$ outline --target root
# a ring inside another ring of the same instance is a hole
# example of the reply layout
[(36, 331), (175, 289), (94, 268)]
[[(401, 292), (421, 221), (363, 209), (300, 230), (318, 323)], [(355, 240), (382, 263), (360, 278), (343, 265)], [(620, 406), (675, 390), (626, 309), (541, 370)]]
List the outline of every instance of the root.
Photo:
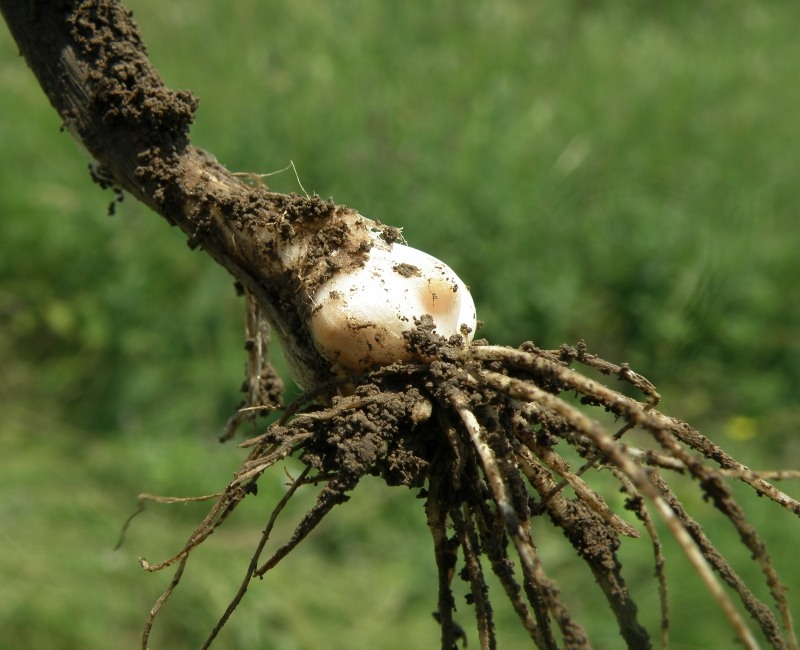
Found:
[[(528, 343), (516, 349), (476, 344), (465, 350), (437, 338), (423, 321), (409, 336), (409, 346), (424, 346), (430, 365), (393, 365), (360, 377), (349, 377), (317, 389), (289, 407), (264, 433), (241, 444), (250, 451), (234, 478), (178, 553), (160, 564), (141, 563), (151, 572), (178, 563), (175, 577), (148, 617), (144, 646), (155, 618), (178, 583), (190, 555), (256, 487), (260, 475), (291, 454), (306, 466), (271, 513), (239, 589), (207, 639), (208, 648), (243, 598), (253, 576), (262, 577), (300, 544), (311, 530), (367, 475), (379, 476), (389, 484), (425, 489), (425, 508), (439, 584), (434, 615), (441, 628), (441, 649), (451, 650), (468, 637), (458, 621), (451, 581), (457, 575), (468, 584), (480, 649), (493, 650), (498, 644), (493, 613), (501, 597), (509, 603), (535, 648), (590, 649), (590, 638), (562, 598), (556, 580), (547, 574), (534, 540), (533, 519), (546, 515), (587, 565), (618, 624), (622, 641), (630, 648), (652, 648), (651, 632), (639, 620), (637, 605), (627, 585), (617, 551), (622, 543), (634, 543), (644, 532), (652, 545), (661, 615), (658, 641), (665, 649), (669, 643), (670, 617), (664, 553), (658, 519), (677, 543), (728, 620), (742, 647), (755, 649), (760, 644), (742, 614), (750, 616), (765, 643), (774, 648), (798, 648), (786, 591), (759, 535), (733, 497), (727, 481), (741, 481), (789, 513), (800, 515), (800, 503), (771, 484), (770, 479), (797, 478), (798, 472), (753, 472), (688, 425), (656, 411), (661, 396), (649, 381), (626, 366), (612, 364), (586, 352), (585, 346), (545, 352)], [(769, 585), (772, 606), (760, 601), (714, 545), (669, 485), (669, 475), (690, 476), (703, 497), (728, 519)], [(300, 485), (326, 483), (290, 537), (265, 561), (260, 560), (277, 517)], [(616, 479), (634, 522), (613, 510), (591, 479), (601, 471)], [(576, 363), (631, 385), (642, 394), (639, 401), (568, 367)], [(589, 414), (591, 407), (612, 413), (620, 423), (613, 431)], [(652, 448), (628, 444), (625, 437), (634, 430), (648, 434)], [(491, 594), (485, 577), (489, 569), (498, 577), (502, 593)], [(573, 470), (559, 447), (581, 457), (580, 467)], [(560, 396), (564, 392), (577, 394), (581, 407)], [(345, 397), (336, 395), (338, 386), (348, 386)], [(316, 402), (317, 406), (302, 414), (299, 410)]]
[(310, 470), (306, 468), (292, 484), (273, 510), (261, 538), (248, 566), (246, 574), (238, 591), (201, 648), (208, 648), (226, 623), (241, 601), (245, 594), (252, 578), (258, 574), (257, 570), (259, 559), (270, 536), (278, 516), (297, 490), (304, 482)]

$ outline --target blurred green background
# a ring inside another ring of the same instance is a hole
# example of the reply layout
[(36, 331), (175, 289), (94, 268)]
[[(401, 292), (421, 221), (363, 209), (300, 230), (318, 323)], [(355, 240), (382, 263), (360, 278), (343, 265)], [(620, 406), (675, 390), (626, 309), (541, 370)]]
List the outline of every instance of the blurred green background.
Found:
[[(192, 139), (234, 171), (272, 172), (294, 161), (304, 187), (403, 229), (409, 243), (448, 261), (472, 288), (487, 339), (509, 345), (530, 339), (547, 348), (584, 338), (592, 351), (646, 374), (663, 392), (663, 410), (688, 420), (754, 468), (798, 467), (800, 410), (800, 232), (798, 226), (800, 142), (799, 3), (746, 0), (533, 3), (509, 0), (405, 2), (302, 0), (218, 2), (131, 0), (152, 59), (171, 87), (191, 89), (201, 100)], [(157, 561), (177, 550), (205, 511), (204, 506), (151, 506), (133, 523), (121, 551), (111, 550), (139, 492), (194, 496), (220, 490), (238, 465), (242, 452), (215, 440), (238, 400), (244, 367), (242, 306), (225, 271), (185, 245), (183, 235), (129, 199), (106, 217), (111, 195), (90, 182), (86, 159), (65, 133), (4, 28), (0, 28), (0, 628), (3, 648), (138, 648), (143, 618), (171, 576), (143, 573), (136, 557)], [(437, 648), (434, 565), (422, 508), (411, 492), (390, 489), (369, 481), (263, 583), (255, 584), (218, 644), (224, 648)], [(189, 563), (184, 584), (155, 626), (153, 648), (197, 647), (234, 593), (264, 523), (287, 478), (277, 468), (252, 500)], [(614, 625), (589, 574), (559, 536), (541, 523), (536, 535), (546, 566), (599, 648), (619, 648)], [(731, 633), (670, 542), (674, 648), (732, 647)], [(800, 572), (795, 557), (800, 525), (771, 504), (742, 494), (748, 512), (760, 526), (800, 610)], [(644, 621), (657, 633), (657, 597), (647, 543), (625, 543), (623, 553)], [(743, 561), (742, 575), (763, 584), (727, 525), (688, 486), (683, 496), (707, 520), (707, 532)], [(527, 647), (512, 615), (497, 602), (501, 648)], [(276, 535), (280, 540), (315, 496), (310, 490), (290, 509)], [(279, 192), (300, 190), (292, 172), (267, 179)], [(459, 618), (476, 646), (469, 607), (460, 605)]]

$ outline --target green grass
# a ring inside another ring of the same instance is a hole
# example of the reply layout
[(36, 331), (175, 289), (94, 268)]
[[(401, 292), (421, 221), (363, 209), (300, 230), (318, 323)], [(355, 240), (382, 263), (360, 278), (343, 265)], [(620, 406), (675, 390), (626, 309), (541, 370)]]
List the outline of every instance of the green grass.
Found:
[[(270, 172), (295, 161), (303, 186), (405, 230), (408, 242), (447, 260), (471, 286), (487, 338), (512, 345), (528, 338), (546, 347), (585, 338), (592, 350), (649, 376), (665, 396), (664, 410), (689, 419), (754, 467), (797, 467), (800, 369), (800, 237), (796, 213), (800, 200), (796, 25), (800, 6), (792, 3), (724, 2), (603, 3), (433, 2), (310, 1), (225, 3), (131, 1), (153, 60), (171, 86), (190, 89), (201, 98), (193, 139), (235, 171)], [(179, 548), (203, 508), (151, 505), (133, 524), (122, 550), (111, 550), (138, 493), (195, 494), (217, 491), (236, 467), (240, 453), (214, 441), (238, 397), (244, 364), (241, 306), (224, 271), (186, 247), (181, 235), (128, 198), (110, 220), (104, 213), (112, 197), (91, 184), (82, 155), (66, 135), (5, 30), (0, 30), (0, 627), (7, 648), (136, 647), (143, 617), (170, 577), (143, 573), (136, 558), (160, 559)], [(433, 562), (420, 503), (409, 492), (390, 490), (371, 480), (267, 581), (254, 585), (219, 646), (234, 648), (377, 648), (436, 647)], [(186, 584), (156, 627), (154, 647), (195, 647), (225, 607), (284, 478), (278, 470), (272, 484), (190, 561)], [(586, 571), (555, 533), (536, 531), (548, 569), (602, 647), (615, 647), (614, 628)], [(676, 556), (672, 576), (676, 647), (724, 647), (730, 634), (690, 573)], [(799, 525), (762, 500), (745, 499), (796, 595), (800, 573), (792, 559)], [(645, 620), (656, 630), (656, 601), (645, 546), (626, 544)], [(523, 640), (509, 612), (500, 611), (501, 647), (519, 647)], [(737, 542), (728, 526), (712, 517), (706, 531), (732, 550)], [(299, 190), (292, 172), (268, 178), (277, 191)], [(301, 509), (298, 503), (279, 530), (284, 538)], [(470, 610), (462, 606), (459, 620), (469, 627)]]

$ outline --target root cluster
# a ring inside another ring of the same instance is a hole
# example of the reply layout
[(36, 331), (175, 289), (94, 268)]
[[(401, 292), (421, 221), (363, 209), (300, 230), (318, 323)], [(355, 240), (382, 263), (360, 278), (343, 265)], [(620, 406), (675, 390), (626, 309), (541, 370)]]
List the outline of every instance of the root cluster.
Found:
[[(261, 435), (241, 444), (250, 449), (238, 472), (178, 554), (159, 564), (142, 563), (151, 572), (177, 564), (176, 576), (149, 616), (142, 645), (146, 648), (153, 621), (181, 578), (188, 557), (256, 487), (262, 474), (291, 454), (306, 467), (275, 506), (248, 566), (241, 587), (209, 635), (204, 648), (211, 644), (243, 597), (252, 577), (262, 577), (288, 554), (368, 475), (380, 476), (387, 484), (420, 488), (439, 575), (435, 617), (441, 626), (441, 648), (454, 649), (465, 632), (454, 620), (455, 601), (450, 587), (455, 574), (468, 583), (481, 649), (496, 648), (492, 602), (506, 597), (536, 648), (590, 648), (590, 638), (562, 600), (555, 578), (547, 574), (534, 540), (536, 518), (547, 516), (590, 568), (629, 648), (651, 648), (651, 634), (640, 622), (617, 555), (621, 537), (639, 538), (641, 529), (651, 540), (661, 603), (660, 645), (667, 647), (670, 627), (664, 554), (656, 523), (659, 518), (689, 559), (745, 648), (758, 648), (757, 637), (740, 612), (746, 611), (770, 647), (798, 648), (785, 590), (766, 552), (764, 544), (733, 497), (728, 480), (738, 480), (798, 516), (800, 504), (766, 480), (771, 476), (752, 472), (690, 426), (655, 410), (660, 397), (650, 382), (624, 365), (615, 365), (588, 353), (583, 344), (547, 352), (528, 342), (516, 349), (477, 342), (467, 349), (438, 338), (424, 319), (408, 336), (408, 345), (431, 362), (423, 364), (399, 364), (318, 387), (284, 410), (281, 417)], [(771, 607), (759, 600), (703, 532), (668, 484), (676, 473), (693, 478), (703, 495), (730, 521), (770, 585)], [(289, 539), (268, 557), (261, 557), (279, 514), (301, 484), (321, 485), (315, 504), (307, 511)], [(602, 470), (616, 479), (636, 526), (613, 511), (587, 481)], [(623, 382), (620, 389), (640, 395), (637, 400), (569, 367), (579, 365)], [(609, 412), (617, 422), (613, 430), (592, 416), (592, 407)], [(499, 579), (503, 594), (490, 594), (485, 576), (490, 569)], [(652, 444), (629, 444), (632, 430), (643, 432)], [(580, 467), (573, 469), (564, 457), (564, 449), (581, 458)]]

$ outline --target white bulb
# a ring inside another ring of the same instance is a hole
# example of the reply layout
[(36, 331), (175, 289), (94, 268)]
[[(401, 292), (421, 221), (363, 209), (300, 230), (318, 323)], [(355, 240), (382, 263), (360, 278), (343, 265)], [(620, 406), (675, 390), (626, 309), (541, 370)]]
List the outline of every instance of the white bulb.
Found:
[(314, 297), (311, 330), (320, 353), (331, 362), (334, 373), (339, 374), (364, 371), (400, 360), (413, 361), (402, 332), (415, 328), (414, 320), (428, 314), (433, 318), (436, 334), (448, 338), (459, 334), (466, 344), (471, 341), (476, 327), (476, 310), (468, 288), (446, 264), (423, 252), (405, 245), (377, 242), (369, 251), (369, 258), (364, 266), (352, 272), (337, 274), (321, 286)]

